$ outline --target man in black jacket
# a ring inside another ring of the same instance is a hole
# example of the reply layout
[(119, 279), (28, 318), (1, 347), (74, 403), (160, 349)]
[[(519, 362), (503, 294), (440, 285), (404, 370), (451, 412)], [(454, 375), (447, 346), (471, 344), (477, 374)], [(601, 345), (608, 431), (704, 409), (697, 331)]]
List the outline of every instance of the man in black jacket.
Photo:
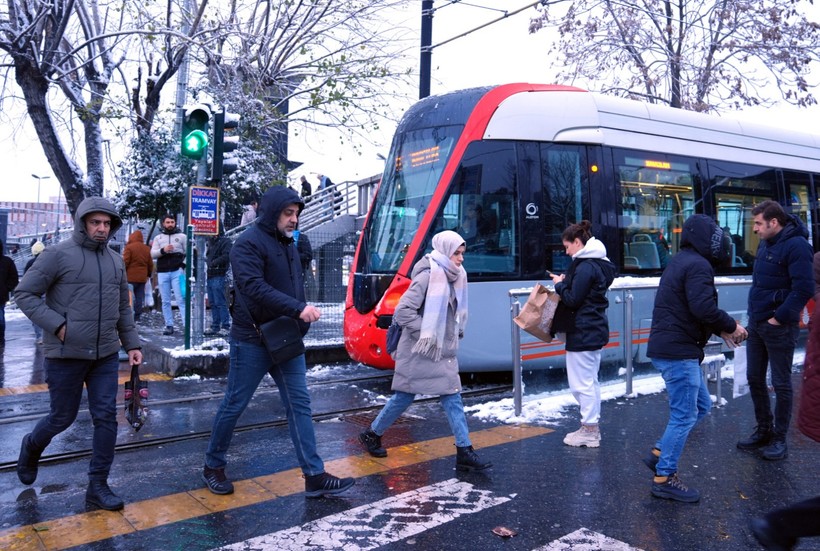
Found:
[(690, 431), (699, 420), (709, 413), (712, 401), (699, 365), (704, 357), (703, 349), (712, 334), (719, 334), (730, 347), (737, 346), (746, 336), (746, 330), (724, 311), (718, 308), (718, 297), (714, 282), (714, 270), (712, 265), (725, 256), (723, 231), (711, 217), (698, 214), (687, 219), (682, 230), (680, 251), (674, 255), (662, 275), (655, 300), (647, 353), (665, 381), (670, 407), (670, 417), (665, 431), (644, 462), (655, 472), (651, 492), (656, 497), (686, 502), (698, 502), (699, 491), (686, 487), (677, 476), (678, 461)]
[[(814, 283), (812, 267), (813, 251), (808, 239), (808, 231), (798, 217), (788, 215), (776, 201), (767, 200), (755, 206), (751, 211), (754, 218), (753, 229), (760, 239), (753, 271), (753, 280), (748, 299), (749, 339), (747, 345), (747, 375), (757, 427), (751, 436), (737, 442), (737, 448), (745, 450), (760, 450), (760, 455), (767, 460), (780, 460), (787, 457), (786, 436), (789, 428), (793, 399), (791, 375), (794, 352), (798, 337), (800, 316), (803, 308), (814, 293)], [(774, 416), (772, 412), (766, 374), (769, 367), (776, 398)]]
[(10, 295), (18, 283), (19, 275), (16, 267), (11, 258), (2, 254), (4, 250), (3, 243), (4, 242), (0, 241), (0, 347), (5, 343), (5, 306), (9, 299)]
[(316, 497), (343, 492), (356, 482), (351, 478), (340, 479), (325, 472), (323, 462), (317, 451), (306, 378), (306, 366), (304, 353), (284, 362), (274, 363), (261, 341), (257, 326), (280, 317), (288, 317), (298, 321), (303, 336), (308, 331), (310, 323), (319, 320), (321, 313), (317, 308), (306, 303), (299, 256), (293, 238), (304, 203), (295, 191), (285, 186), (274, 186), (262, 195), (256, 223), (243, 232), (231, 249), (230, 257), (236, 295), (231, 332), (231, 360), (225, 396), (217, 411), (206, 455), (202, 477), (212, 493), (229, 495), (235, 489), (225, 475), (226, 457), (236, 423), (265, 374), (269, 373), (277, 385), (287, 415), (290, 434), (305, 481), (306, 497)]

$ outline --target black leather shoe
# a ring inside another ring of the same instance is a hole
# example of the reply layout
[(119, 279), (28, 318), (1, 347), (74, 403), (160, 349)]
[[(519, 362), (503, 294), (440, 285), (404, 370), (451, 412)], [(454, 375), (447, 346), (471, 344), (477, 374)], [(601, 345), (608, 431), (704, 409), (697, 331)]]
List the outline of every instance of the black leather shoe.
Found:
[(381, 438), (380, 436), (370, 429), (360, 433), (359, 438), (360, 442), (364, 445), (370, 455), (374, 457), (382, 458), (387, 456), (387, 451), (382, 447)]
[(772, 433), (771, 426), (762, 425), (758, 425), (755, 429), (754, 433), (748, 438), (738, 441), (736, 445), (738, 449), (747, 450), (755, 450), (768, 445), (772, 438)]
[(466, 447), (457, 447), (456, 464), (456, 470), (461, 471), (481, 471), (492, 467), (492, 462), (482, 462), (471, 445)]
[(38, 470), (38, 464), (43, 450), (38, 450), (34, 448), (31, 442), (31, 433), (25, 435), (21, 443), (21, 447), (17, 465), (17, 472), (19, 480), (24, 484), (29, 485), (33, 484), (37, 478)]
[(750, 522), (750, 527), (753, 534), (757, 541), (766, 549), (770, 551), (791, 551), (796, 543), (796, 540), (785, 538), (777, 533), (773, 526), (764, 518), (753, 518)]
[(105, 480), (90, 480), (86, 495), (86, 505), (90, 507), (97, 507), (106, 510), (112, 511), (121, 510), (124, 506), (124, 501), (112, 491)]
[(172, 326), (167, 326), (163, 332), (162, 334), (167, 336), (169, 335), (173, 335), (174, 333), (174, 327)]
[(774, 438), (768, 445), (760, 449), (760, 452), (763, 458), (767, 460), (773, 461), (785, 459), (788, 455), (786, 440), (782, 438)]

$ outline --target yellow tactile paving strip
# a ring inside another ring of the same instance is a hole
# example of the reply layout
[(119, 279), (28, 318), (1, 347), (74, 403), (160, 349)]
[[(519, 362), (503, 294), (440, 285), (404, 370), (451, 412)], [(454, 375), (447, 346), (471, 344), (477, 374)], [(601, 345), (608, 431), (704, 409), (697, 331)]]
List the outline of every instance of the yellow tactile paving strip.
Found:
[[(26, 394), (42, 392), (47, 392), (48, 388), (46, 384), (38, 384), (32, 385), (14, 387), (0, 388), (0, 397), (5, 396), (21, 394)], [(168, 381), (173, 379), (170, 376), (157, 373), (151, 373), (147, 374), (141, 374), (139, 379), (147, 381)], [(119, 383), (122, 384), (130, 379), (130, 374), (123, 374), (119, 376)]]
[[(217, 512), (260, 503), (305, 491), (301, 471), (297, 468), (273, 474), (235, 482), (235, 493), (228, 496), (218, 496), (203, 488), (128, 504), (119, 512), (95, 511), (0, 531), (0, 550), (60, 550), (142, 530), (149, 529)], [(373, 458), (366, 454), (350, 456), (326, 462), (326, 469), (338, 476), (362, 477), (453, 455), (452, 437), (449, 436), (391, 448), (387, 458)], [(553, 429), (524, 425), (512, 426), (501, 426), (471, 433), (472, 444), (478, 449), (500, 445), (551, 433)]]

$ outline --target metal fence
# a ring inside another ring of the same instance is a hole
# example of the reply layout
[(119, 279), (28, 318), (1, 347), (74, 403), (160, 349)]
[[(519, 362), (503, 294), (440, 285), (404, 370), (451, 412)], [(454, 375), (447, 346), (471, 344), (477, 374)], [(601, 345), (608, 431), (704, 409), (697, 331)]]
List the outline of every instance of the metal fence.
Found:
[[(320, 309), (322, 316), (318, 322), (313, 323), (306, 339), (306, 346), (341, 346), (343, 342), (343, 326), (344, 306), (348, 277), (352, 264), (356, 241), (356, 232), (351, 232), (340, 235), (324, 233), (320, 227), (300, 234), (299, 239), (303, 240), (301, 250), (305, 250), (305, 241), (311, 243), (310, 259), (303, 263), (306, 300)], [(190, 338), (191, 348), (220, 350), (228, 348), (228, 338), (225, 334), (209, 335), (205, 333), (211, 324), (211, 315), (205, 291), (206, 283), (194, 281), (194, 285), (189, 285), (193, 293), (191, 300), (191, 327)], [(203, 265), (198, 266), (197, 273), (205, 273), (203, 261), (197, 261)], [(312, 242), (322, 243), (319, 247), (312, 248)], [(227, 293), (232, 291), (229, 281)]]

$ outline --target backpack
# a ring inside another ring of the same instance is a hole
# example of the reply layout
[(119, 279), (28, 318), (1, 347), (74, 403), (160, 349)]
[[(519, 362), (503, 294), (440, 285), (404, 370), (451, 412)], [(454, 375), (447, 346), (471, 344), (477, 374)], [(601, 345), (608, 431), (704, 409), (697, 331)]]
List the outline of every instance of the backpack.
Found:
[(386, 342), (386, 349), (388, 354), (392, 357), (396, 351), (398, 346), (399, 341), (402, 333), (402, 327), (395, 322), (392, 322), (388, 329), (387, 333)]

